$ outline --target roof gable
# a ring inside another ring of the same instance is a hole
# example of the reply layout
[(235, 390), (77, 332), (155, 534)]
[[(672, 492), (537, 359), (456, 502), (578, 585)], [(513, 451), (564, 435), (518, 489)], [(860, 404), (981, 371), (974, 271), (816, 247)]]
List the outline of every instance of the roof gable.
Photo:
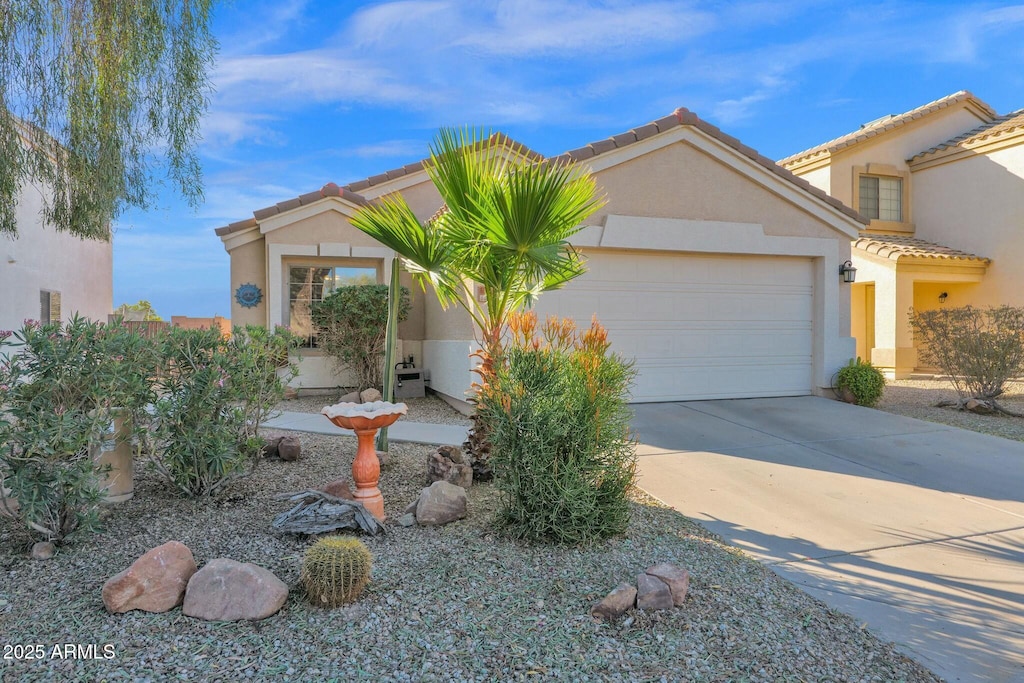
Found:
[(970, 109), (984, 121), (991, 121), (997, 114), (988, 104), (977, 98), (971, 92), (962, 90), (898, 115), (889, 115), (867, 123), (857, 130), (780, 160), (779, 165), (789, 168), (800, 166), (813, 159), (825, 158), (837, 152), (901, 128), (911, 123), (941, 111), (957, 106)]
[(939, 144), (912, 157), (908, 162), (911, 166), (985, 146), (991, 143), (1017, 136), (1018, 142), (1024, 142), (1024, 108), (992, 120), (951, 139)]
[[(650, 139), (676, 129), (684, 129), (696, 131), (733, 151), (738, 157), (743, 158), (807, 195), (813, 201), (839, 213), (847, 219), (866, 225), (869, 221), (856, 211), (760, 153), (700, 118), (693, 112), (685, 108), (679, 108), (670, 115), (606, 139), (596, 141), (549, 159), (553, 163), (582, 162), (592, 166), (600, 157), (609, 157), (621, 150), (625, 151), (634, 146), (641, 147)], [(674, 140), (666, 139), (664, 144), (669, 144)]]

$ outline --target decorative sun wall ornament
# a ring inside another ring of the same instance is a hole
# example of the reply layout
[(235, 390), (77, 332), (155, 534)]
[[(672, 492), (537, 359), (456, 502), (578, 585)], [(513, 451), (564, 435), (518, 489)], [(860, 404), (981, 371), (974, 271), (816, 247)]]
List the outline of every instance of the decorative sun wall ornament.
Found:
[(251, 283), (246, 283), (239, 286), (235, 293), (235, 299), (242, 307), (251, 308), (257, 306), (262, 300), (262, 293), (259, 287)]

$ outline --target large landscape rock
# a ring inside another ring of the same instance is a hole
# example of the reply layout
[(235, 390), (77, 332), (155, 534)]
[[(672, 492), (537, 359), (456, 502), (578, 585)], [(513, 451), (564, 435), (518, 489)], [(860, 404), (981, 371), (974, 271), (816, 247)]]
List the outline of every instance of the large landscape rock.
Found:
[(669, 563), (660, 563), (647, 569), (645, 573), (659, 579), (669, 587), (674, 606), (680, 606), (684, 603), (688, 590), (690, 577), (688, 571)]
[(298, 460), (301, 455), (301, 442), (298, 436), (290, 435), (281, 438), (277, 448), (278, 454), (281, 460), (290, 462)]
[(42, 561), (51, 559), (54, 555), (56, 551), (55, 545), (52, 542), (42, 541), (34, 544), (31, 550), (31, 558), (34, 560), (38, 560)]
[(285, 437), (278, 436), (265, 439), (263, 452), (265, 457), (278, 457), (279, 455), (278, 450), (280, 442)]
[(107, 610), (113, 613), (121, 613), (137, 609), (149, 612), (167, 612), (181, 603), (190, 579), (196, 572), (196, 564), (189, 548), (177, 541), (171, 541), (150, 550), (137, 559), (130, 567), (109, 579), (102, 588), (102, 599)]
[(637, 594), (637, 588), (627, 583), (622, 583), (614, 589), (602, 600), (593, 606), (591, 614), (594, 618), (605, 619), (616, 619), (634, 606)]
[(471, 466), (465, 462), (461, 449), (454, 446), (441, 446), (427, 456), (427, 484), (437, 481), (445, 481), (466, 488), (472, 485), (473, 477), (473, 471)]
[(637, 587), (636, 606), (640, 609), (651, 611), (671, 609), (674, 605), (671, 591), (668, 585), (656, 577), (644, 573), (637, 576)]
[(442, 525), (465, 517), (467, 508), (467, 497), (465, 489), (445, 481), (438, 481), (423, 489), (417, 502), (415, 514), (416, 520), (420, 525)]
[(375, 388), (368, 388), (359, 393), (359, 397), (363, 403), (369, 403), (382, 400), (382, 395), (380, 391)]
[(345, 394), (340, 397), (339, 402), (342, 403), (361, 403), (360, 394), (358, 391), (354, 391)]
[(209, 562), (199, 571), (194, 574), (188, 584), (183, 605), (183, 613), (188, 616), (213, 621), (261, 620), (274, 614), (284, 605), (288, 595), (288, 587), (269, 570), (250, 563), (242, 563), (226, 558), (217, 558)]

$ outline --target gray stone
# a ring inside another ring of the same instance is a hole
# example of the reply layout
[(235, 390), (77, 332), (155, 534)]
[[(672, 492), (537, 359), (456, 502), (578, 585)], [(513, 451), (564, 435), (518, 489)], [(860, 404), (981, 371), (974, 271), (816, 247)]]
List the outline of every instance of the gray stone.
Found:
[(340, 397), (339, 402), (344, 403), (361, 403), (360, 394), (358, 391), (354, 391), (345, 394)]
[(368, 403), (376, 401), (381, 401), (383, 397), (380, 391), (375, 388), (368, 388), (359, 393), (359, 397), (363, 403)]
[(416, 524), (416, 516), (412, 513), (406, 513), (399, 518), (398, 522), (401, 526), (406, 527), (410, 527)]
[(665, 583), (669, 588), (672, 595), (673, 604), (680, 607), (684, 602), (688, 591), (689, 583), (689, 575), (688, 571), (669, 563), (660, 563), (647, 569), (646, 574), (654, 577)]
[(280, 459), (289, 462), (297, 461), (301, 455), (301, 442), (298, 436), (291, 435), (282, 437), (278, 445), (278, 455)]
[(459, 447), (452, 445), (445, 445), (438, 447), (437, 451), (443, 455), (452, 462), (458, 464), (465, 464), (465, 459), (462, 451)]
[(32, 560), (47, 560), (52, 558), (56, 551), (55, 545), (51, 542), (37, 542), (32, 546), (31, 553)]
[(965, 410), (979, 414), (992, 414), (996, 412), (991, 402), (972, 398), (966, 401), (964, 405)]
[(189, 581), (196, 571), (196, 565), (191, 549), (177, 541), (170, 541), (148, 551), (140, 557), (128, 568), (106, 581), (102, 589), (102, 599), (107, 610), (113, 613), (121, 613), (136, 610), (158, 613), (168, 611), (181, 604)]
[(674, 606), (672, 593), (668, 585), (656, 577), (644, 573), (637, 576), (637, 589), (636, 604), (638, 608), (649, 611), (670, 609)]
[(410, 503), (404, 511), (405, 514), (415, 514), (416, 509), (419, 501), (419, 497), (417, 499)]
[(467, 497), (465, 489), (445, 481), (437, 481), (422, 491), (418, 500), (415, 513), (416, 521), (422, 525), (442, 525), (466, 517)]
[(633, 607), (637, 596), (637, 588), (627, 583), (622, 583), (614, 589), (604, 598), (592, 607), (591, 614), (595, 619), (613, 619), (617, 618)]
[(226, 558), (217, 558), (209, 562), (200, 570), (194, 574), (188, 583), (183, 605), (183, 613), (188, 616), (213, 621), (259, 620), (269, 617), (281, 609), (288, 596), (288, 587), (269, 570), (250, 563), (242, 563)]
[(391, 466), (392, 460), (390, 453), (385, 451), (381, 451), (377, 450), (376, 453), (380, 467), (385, 468)]

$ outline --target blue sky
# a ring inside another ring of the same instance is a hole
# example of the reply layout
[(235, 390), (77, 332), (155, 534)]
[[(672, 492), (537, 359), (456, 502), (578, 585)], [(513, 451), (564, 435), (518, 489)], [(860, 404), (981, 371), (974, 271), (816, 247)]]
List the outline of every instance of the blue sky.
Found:
[(788, 0), (740, 2), (516, 0), (409, 0), (359, 3), (237, 0), (219, 6), (213, 28), (222, 46), (212, 77), (214, 88), (199, 150), (204, 171), (206, 203), (192, 211), (168, 189), (151, 212), (127, 212), (117, 223), (114, 241), (114, 306), (147, 298), (161, 315), (230, 315), (229, 261), (213, 228), (250, 217), (252, 211), (335, 182), (342, 185), (419, 159), (439, 126), (471, 124), (500, 130), (542, 154), (555, 154), (636, 127), (684, 106), (768, 156), (778, 159), (852, 130), (885, 114), (902, 112), (964, 88), (1004, 113), (1024, 107), (1024, 4), (989, 2), (847, 2)]

